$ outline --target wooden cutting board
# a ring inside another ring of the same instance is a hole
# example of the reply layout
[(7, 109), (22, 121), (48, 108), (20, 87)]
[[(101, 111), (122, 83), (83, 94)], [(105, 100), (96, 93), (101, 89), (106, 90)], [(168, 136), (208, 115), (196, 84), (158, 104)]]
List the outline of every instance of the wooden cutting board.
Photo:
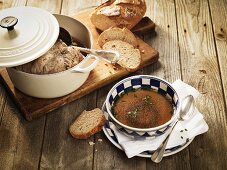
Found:
[[(26, 95), (15, 89), (5, 69), (0, 70), (0, 77), (6, 88), (18, 107), (21, 111), (25, 118), (30, 121), (43, 115), (53, 110), (58, 108), (63, 105), (73, 101), (79, 98), (88, 94), (97, 89), (123, 77), (130, 74), (127, 70), (122, 68), (119, 66), (114, 66), (105, 62), (106, 61), (101, 61), (98, 65), (90, 74), (87, 80), (79, 89), (68, 95), (63, 97), (52, 99), (44, 99), (34, 98)], [(141, 52), (142, 59), (141, 68), (157, 61), (159, 55), (157, 51), (153, 48), (137, 37), (139, 44), (139, 48)], [(92, 9), (81, 12), (74, 16), (74, 18), (80, 21), (88, 27), (91, 31), (93, 35), (94, 49), (100, 48), (97, 43), (96, 44), (99, 34), (95, 28), (90, 21), (89, 16)]]

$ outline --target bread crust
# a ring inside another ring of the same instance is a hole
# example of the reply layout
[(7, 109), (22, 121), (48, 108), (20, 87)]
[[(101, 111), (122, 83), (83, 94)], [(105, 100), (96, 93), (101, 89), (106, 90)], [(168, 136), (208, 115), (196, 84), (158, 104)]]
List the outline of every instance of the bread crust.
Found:
[[(80, 116), (70, 125), (69, 130), (70, 133), (74, 138), (79, 139), (86, 139), (98, 132), (102, 130), (102, 128), (104, 125), (106, 121), (105, 117), (106, 116), (102, 115), (101, 119), (96, 126), (95, 126), (89, 131), (87, 133), (79, 134), (74, 131), (74, 127), (75, 125), (73, 124), (77, 123), (78, 120), (79, 122)], [(87, 114), (83, 112), (82, 111), (81, 115), (83, 114)]]
[[(97, 7), (94, 12), (90, 15), (91, 22), (99, 29), (103, 31), (111, 27), (116, 26), (121, 28), (125, 27), (129, 29), (131, 29), (141, 20), (144, 15), (146, 11), (146, 5), (145, 0), (110, 0), (106, 2)], [(107, 14), (102, 11), (107, 9), (109, 11), (107, 16)], [(117, 16), (118, 12), (113, 12), (117, 10), (119, 9), (119, 16), (118, 14)], [(112, 9), (113, 16), (109, 15), (110, 14)]]
[(98, 43), (101, 48), (102, 48), (105, 43), (112, 40), (121, 40), (126, 42), (132, 45), (136, 48), (137, 48), (138, 44), (137, 40), (133, 33), (129, 30), (126, 28), (125, 28), (112, 27), (108, 29), (101, 33), (98, 39)]
[(120, 53), (120, 57), (118, 62), (117, 63), (124, 68), (126, 68), (129, 72), (133, 72), (137, 70), (139, 68), (141, 61), (141, 55), (139, 49), (135, 48), (130, 44), (121, 40), (112, 40), (107, 42), (103, 45), (103, 49), (108, 50), (115, 50), (119, 52)]
[(93, 135), (102, 130), (102, 128), (104, 125), (106, 121), (107, 120), (103, 117), (98, 126), (94, 127), (92, 130), (87, 133), (83, 134), (76, 134), (72, 132), (74, 131), (70, 130), (71, 135), (75, 138), (78, 139), (86, 139)]

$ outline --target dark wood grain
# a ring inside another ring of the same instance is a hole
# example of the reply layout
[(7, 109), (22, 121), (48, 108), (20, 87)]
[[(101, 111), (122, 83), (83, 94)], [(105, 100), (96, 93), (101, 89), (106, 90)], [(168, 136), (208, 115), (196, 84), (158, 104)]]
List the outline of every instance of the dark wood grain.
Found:
[(1, 169), (36, 169), (38, 168), (41, 151), (44, 127), (44, 117), (38, 120), (34, 120), (32, 124), (26, 121), (21, 115), (15, 107), (9, 98), (7, 98), (5, 107), (3, 111), (3, 115), (1, 124), (0, 129), (0, 159)]
[[(95, 135), (95, 140), (94, 159), (94, 169), (97, 170), (111, 169), (112, 170), (118, 169), (119, 170), (135, 170), (146, 169), (146, 159), (142, 158), (135, 157), (130, 159), (128, 159), (124, 152), (120, 150), (110, 143), (110, 142), (103, 133), (100, 133)], [(99, 90), (98, 89), (97, 101), (97, 105), (100, 109), (101, 108), (105, 100), (107, 94), (110, 89), (114, 83), (110, 84), (112, 85), (105, 86), (107, 87)], [(101, 139), (104, 141), (100, 142), (99, 143), (99, 139)]]
[[(149, 44), (160, 52), (160, 56), (159, 61), (138, 71), (129, 75), (146, 74), (159, 76), (172, 82), (179, 78), (183, 78), (184, 81), (197, 88), (202, 94), (196, 102), (197, 106), (204, 116), (210, 128), (208, 132), (195, 138), (193, 142), (184, 150), (174, 155), (164, 158), (160, 164), (155, 164), (148, 159), (135, 157), (130, 159), (127, 158), (124, 152), (112, 145), (102, 132), (86, 140), (77, 140), (71, 137), (68, 131), (69, 126), (81, 111), (101, 107), (109, 90), (117, 82), (114, 81), (108, 85), (62, 107), (39, 119), (29, 122), (23, 119), (20, 112), (12, 102), (3, 85), (0, 85), (0, 169), (6, 170), (11, 169), (93, 169), (98, 170), (115, 169), (129, 170), (161, 169), (205, 169), (224, 170), (227, 166), (227, 151), (226, 100), (227, 96), (226, 63), (227, 65), (226, 56), (227, 0), (200, 0), (196, 1), (180, 0), (159, 0), (147, 1), (147, 10), (146, 15), (150, 17), (156, 24), (156, 29), (157, 35), (151, 34), (140, 38), (145, 40)], [(94, 6), (100, 4), (100, 0), (95, 1), (87, 0), (83, 1), (71, 0), (54, 1), (49, 0), (8, 0), (6, 1), (0, 1), (0, 9), (26, 4), (46, 9), (54, 13), (60, 13), (72, 16), (88, 7)], [(96, 144), (92, 146), (87, 143), (93, 140)], [(98, 139), (102, 139), (101, 143)]]
[[(0, 8), (1, 10), (6, 8), (19, 6), (24, 5), (26, 4), (27, 0), (15, 1), (17, 0), (9, 0), (7, 1), (0, 1)], [(2, 86), (0, 86), (0, 125), (1, 123), (2, 117), (5, 105), (5, 98), (6, 100), (5, 92)], [(4, 71), (4, 68), (0, 68), (0, 73), (3, 69)]]
[[(47, 115), (46, 128), (45, 127), (44, 141), (43, 145), (41, 158), (40, 163), (40, 169), (92, 169), (93, 165), (93, 154), (94, 146), (89, 145), (89, 141), (94, 141), (94, 136), (93, 136), (86, 140), (77, 140), (72, 137), (69, 132), (69, 127), (78, 115), (84, 110), (90, 110), (96, 107), (96, 92), (93, 92), (84, 97), (83, 97), (76, 101), (72, 102), (57, 110)], [(70, 0), (71, 1), (64, 1), (62, 6), (61, 14), (65, 14), (66, 10), (73, 7), (78, 6), (78, 2)], [(84, 4), (80, 2), (81, 5), (84, 6)], [(71, 4), (72, 2), (75, 6), (72, 6)], [(82, 2), (87, 3), (86, 0)], [(97, 4), (99, 3), (97, 0)]]
[(96, 101), (95, 103), (96, 96), (95, 92), (89, 95), (82, 98), (75, 102), (73, 102), (47, 115), (47, 118), (43, 146), (41, 159), (40, 166), (41, 169), (78, 169), (92, 169), (93, 157), (93, 146), (89, 146), (89, 141), (93, 141), (93, 136), (86, 140), (77, 140), (72, 137), (69, 132), (69, 127), (75, 119), (83, 110), (88, 109), (86, 110), (92, 109), (96, 107)]
[[(211, 15), (213, 29), (213, 33), (215, 41), (218, 58), (220, 71), (221, 80), (223, 87), (225, 99), (225, 104), (226, 106), (227, 94), (227, 71), (226, 67), (227, 63), (227, 1), (225, 0), (221, 0), (217, 1), (213, 0), (208, 0), (209, 4)], [(223, 120), (226, 120), (227, 115), (226, 114), (223, 114), (219, 115), (224, 117), (219, 117)], [(227, 144), (227, 131), (224, 131), (225, 141), (226, 146)], [(223, 124), (227, 129), (226, 121), (224, 121)], [(227, 112), (227, 107), (225, 110), (225, 113)]]
[[(39, 162), (41, 151), (42, 142), (44, 127), (44, 117), (38, 120), (33, 122), (33, 124), (30, 124), (26, 121), (23, 118), (14, 105), (11, 101), (9, 97), (5, 97), (6, 93), (4, 89), (1, 84), (0, 89), (0, 118), (1, 116), (0, 125), (0, 164), (1, 169), (31, 169), (38, 169)], [(27, 1), (25, 0), (18, 1), (10, 0), (0, 3), (0, 7), (1, 9), (10, 7), (17, 6), (25, 5)]]
[[(171, 82), (181, 77), (180, 69), (179, 56), (179, 51), (176, 28), (177, 30), (175, 13), (169, 11), (174, 11), (175, 9), (174, 1), (159, 1), (155, 3), (151, 1), (147, 1), (147, 5), (149, 8), (146, 15), (151, 16), (151, 19), (155, 22), (157, 26), (156, 28), (157, 36), (152, 38), (153, 34), (148, 35), (144, 37), (145, 42), (151, 44), (154, 48), (158, 49), (160, 55), (159, 62), (149, 66), (143, 68), (143, 71), (136, 72), (135, 74), (149, 74), (158, 76), (166, 79)], [(186, 169), (190, 168), (189, 153), (187, 149), (176, 155), (171, 158), (164, 158), (161, 165), (155, 164), (149, 159), (145, 162), (143, 158), (133, 157), (135, 158), (127, 159), (125, 153), (114, 146), (105, 143), (109, 140), (105, 138), (103, 143), (98, 142), (96, 146), (97, 152), (95, 152), (95, 169), (104, 169), (111, 166), (111, 169), (156, 169)], [(101, 107), (105, 99), (106, 95), (108, 91), (99, 90), (98, 97), (100, 101), (98, 105)], [(104, 163), (100, 165), (100, 161), (104, 159), (108, 155), (108, 160)], [(96, 136), (96, 142), (99, 138), (103, 138), (103, 135)], [(112, 87), (108, 86), (109, 90)], [(170, 67), (173, 65), (177, 67)], [(160, 65), (161, 62), (164, 65)], [(152, 13), (155, 17), (151, 15)]]
[[(173, 82), (178, 79), (181, 79), (181, 68), (179, 50), (177, 28), (177, 24), (175, 10), (175, 5), (174, 0), (167, 1), (165, 0), (160, 0), (158, 1), (149, 1), (148, 5), (149, 7), (148, 14), (151, 18), (157, 24), (156, 30), (157, 34), (156, 37), (152, 37), (152, 35), (145, 37), (145, 42), (147, 42), (155, 48), (159, 50), (160, 57), (158, 63), (155, 63), (153, 67), (148, 67), (144, 68), (144, 74), (149, 74), (153, 75), (158, 76), (165, 79), (170, 82)], [(147, 169), (190, 169), (190, 161), (189, 163), (190, 156), (187, 148), (179, 153), (170, 157), (167, 157), (162, 160), (161, 164), (155, 164), (151, 161), (147, 159)]]
[(198, 169), (202, 167), (205, 169), (223, 169), (226, 165), (226, 135), (227, 127), (226, 129), (225, 107), (220, 74), (219, 72), (217, 55), (215, 49), (214, 39), (212, 29), (211, 21), (208, 4), (207, 0), (193, 1), (189, 2), (189, 1), (176, 0), (176, 8), (178, 27), (179, 41), (183, 80), (198, 89), (202, 94), (196, 103), (198, 108), (204, 115), (204, 117), (210, 127), (209, 131), (205, 134), (199, 137), (189, 146), (190, 152), (190, 162), (194, 169)]
[[(45, 125), (45, 117), (41, 118), (30, 123), (25, 120), (21, 115), (21, 114), (16, 107), (11, 101), (8, 96), (6, 102), (3, 112), (2, 122), (0, 128), (0, 161), (1, 169), (39, 169), (40, 158), (42, 150), (43, 137)], [(12, 3), (14, 5), (24, 5), (27, 3), (32, 6), (32, 1), (16, 1), (12, 2), (8, 1), (4, 1), (4, 3)], [(39, 5), (40, 7), (44, 6), (47, 10), (49, 3), (49, 9), (51, 9), (51, 2), (46, 1)], [(8, 7), (10, 6), (5, 5)], [(24, 4), (21, 3), (24, 2)], [(33, 5), (36, 6), (38, 5)]]
[(6, 101), (5, 103), (6, 99), (6, 93), (4, 89), (2, 88), (4, 88), (2, 84), (0, 82), (0, 124), (1, 126), (1, 122), (4, 110), (5, 105)]

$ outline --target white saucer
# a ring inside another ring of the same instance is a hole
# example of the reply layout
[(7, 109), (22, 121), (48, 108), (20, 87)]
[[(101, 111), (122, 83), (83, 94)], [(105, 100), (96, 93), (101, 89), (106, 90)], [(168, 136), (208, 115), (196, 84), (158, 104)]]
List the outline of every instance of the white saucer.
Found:
[[(106, 123), (103, 127), (103, 129), (104, 133), (111, 143), (117, 147), (118, 148), (122, 150), (123, 150), (119, 144), (112, 129), (110, 128), (108, 123)], [(166, 150), (164, 155), (165, 157), (168, 156), (175, 154), (181, 151), (185, 148), (192, 142), (194, 138), (192, 139), (191, 139), (184, 144), (179, 146), (174, 147)], [(151, 151), (146, 151), (139, 154), (135, 156), (142, 157), (150, 158), (152, 153)], [(105, 104), (104, 102), (102, 109), (105, 113), (106, 112), (105, 108)]]

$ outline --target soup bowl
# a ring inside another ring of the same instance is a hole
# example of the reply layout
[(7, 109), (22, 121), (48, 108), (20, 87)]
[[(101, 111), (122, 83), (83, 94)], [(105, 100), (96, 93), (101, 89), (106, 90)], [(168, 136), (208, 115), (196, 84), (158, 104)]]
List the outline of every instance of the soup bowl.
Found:
[[(131, 136), (138, 137), (156, 137), (161, 135), (165, 133), (173, 124), (177, 119), (178, 113), (179, 115), (180, 105), (179, 96), (170, 83), (160, 78), (154, 76), (148, 75), (136, 75), (138, 76), (134, 76), (126, 78), (120, 81), (113, 86), (107, 95), (105, 103), (105, 106), (107, 113), (105, 116), (108, 121), (114, 123), (117, 128), (125, 134)], [(173, 108), (173, 112), (170, 119), (165, 123), (155, 127), (149, 128), (138, 128), (129, 126), (119, 121), (115, 116), (113, 109), (115, 102), (124, 94), (128, 92), (133, 90), (134, 89), (150, 89), (164, 96), (170, 101)]]

